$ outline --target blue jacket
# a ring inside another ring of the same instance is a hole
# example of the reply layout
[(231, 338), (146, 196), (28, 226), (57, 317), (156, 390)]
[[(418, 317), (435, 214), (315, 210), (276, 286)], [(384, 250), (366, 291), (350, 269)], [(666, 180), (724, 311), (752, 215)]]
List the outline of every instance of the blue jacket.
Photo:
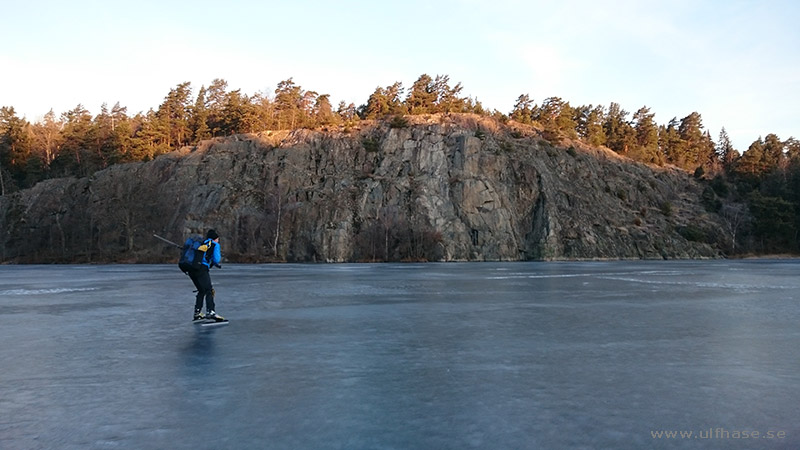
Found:
[(210, 258), (211, 259), (205, 258), (203, 259), (202, 264), (210, 268), (215, 265), (219, 266), (221, 262), (221, 247), (218, 242), (214, 242), (210, 239), (205, 239), (204, 244), (213, 246), (213, 253)]

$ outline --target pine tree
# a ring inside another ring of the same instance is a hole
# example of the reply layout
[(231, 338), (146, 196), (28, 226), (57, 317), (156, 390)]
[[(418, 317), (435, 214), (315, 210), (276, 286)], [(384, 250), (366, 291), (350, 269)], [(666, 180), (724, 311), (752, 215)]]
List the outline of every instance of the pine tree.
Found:
[(793, 137), (790, 137), (784, 142), (786, 150), (786, 157), (791, 161), (800, 161), (800, 141)]
[(621, 108), (619, 104), (612, 102), (609, 107), (603, 123), (603, 127), (606, 137), (606, 145), (617, 153), (626, 154), (634, 143), (635, 135), (635, 131), (627, 120), (628, 112)]
[(44, 117), (42, 122), (38, 122), (33, 125), (34, 143), (33, 147), (37, 156), (41, 161), (44, 172), (47, 172), (51, 163), (57, 155), (62, 143), (61, 129), (63, 124), (57, 118), (52, 108)]
[(340, 101), (336, 112), (339, 117), (344, 124), (348, 126), (352, 125), (359, 120), (359, 115), (358, 115), (356, 106), (352, 103), (348, 104), (344, 101)]
[(116, 162), (130, 161), (129, 155), (132, 149), (133, 127), (130, 117), (127, 114), (127, 107), (123, 107), (117, 102), (112, 109), (110, 113), (112, 134), (109, 143), (109, 147), (106, 151), (113, 154), (118, 159)]
[(532, 121), (531, 115), (532, 111), (531, 107), (533, 103), (528, 94), (523, 94), (518, 97), (514, 106), (510, 114), (509, 115), (511, 119), (523, 124), (530, 124)]
[(400, 115), (408, 113), (408, 108), (402, 103), (402, 96), (404, 89), (401, 82), (395, 82), (394, 84), (385, 88), (377, 87), (371, 96), (370, 96), (366, 105), (362, 105), (361, 110), (360, 117), (364, 119), (380, 119), (390, 115)]
[(383, 117), (389, 113), (389, 99), (384, 89), (380, 87), (376, 87), (375, 91), (369, 97), (366, 105), (362, 105), (360, 115), (363, 119), (372, 120)]
[(61, 119), (64, 124), (62, 131), (63, 143), (61, 149), (51, 165), (55, 176), (88, 176), (92, 170), (92, 162), (86, 143), (92, 123), (92, 116), (80, 103), (73, 109), (62, 114)]
[(577, 133), (576, 131), (577, 125), (574, 119), (575, 115), (575, 109), (570, 106), (569, 102), (564, 102), (559, 109), (559, 112), (556, 118), (556, 130), (563, 135), (573, 139), (577, 138)]
[(226, 135), (255, 132), (259, 121), (257, 112), (255, 107), (250, 100), (248, 96), (244, 95), (238, 89), (227, 93), (226, 100), (222, 112), (222, 132)]
[(269, 96), (263, 93), (258, 93), (251, 97), (250, 102), (253, 108), (255, 116), (255, 123), (254, 127), (258, 130), (273, 130), (277, 128), (276, 111), (276, 105), (269, 97)]
[(290, 78), (279, 83), (275, 91), (275, 100), (278, 119), (278, 129), (294, 129), (301, 118), (301, 111), (300, 106), (302, 102), (303, 94), (301, 87), (296, 85), (291, 78)]
[(597, 146), (606, 145), (607, 137), (603, 128), (603, 123), (605, 116), (605, 108), (599, 105), (593, 108), (589, 104), (589, 110), (585, 120), (585, 134), (584, 138), (592, 145)]
[(207, 125), (210, 131), (211, 136), (218, 136), (223, 135), (223, 111), (227, 98), (228, 82), (222, 79), (214, 79), (207, 89), (205, 97), (205, 106), (207, 113)]
[(192, 137), (192, 133), (189, 124), (192, 104), (191, 93), (191, 86), (190, 82), (185, 82), (180, 84), (175, 88), (170, 90), (164, 101), (159, 107), (156, 116), (166, 130), (166, 145), (171, 148), (176, 149), (187, 144)]
[(404, 88), (401, 82), (395, 82), (395, 83), (385, 88), (385, 93), (388, 104), (388, 113), (392, 115), (400, 115), (409, 113), (407, 107), (404, 105), (402, 97), (404, 92)]
[(684, 151), (679, 166), (689, 170), (693, 170), (701, 166), (707, 165), (714, 157), (715, 152), (713, 142), (707, 132), (703, 131), (702, 118), (698, 112), (693, 112), (682, 119), (678, 128), (679, 135), (684, 143), (683, 149)]
[(159, 119), (156, 112), (151, 109), (144, 115), (138, 113), (134, 120), (136, 124), (134, 136), (131, 141), (130, 161), (149, 161), (161, 154), (168, 153), (171, 149), (167, 143), (169, 139), (169, 130), (164, 122)]
[(722, 162), (725, 170), (730, 170), (734, 161), (738, 158), (738, 151), (734, 149), (729, 136), (725, 128), (723, 127), (720, 132), (718, 146), (717, 144), (716, 151), (717, 156)]
[(206, 90), (204, 86), (201, 86), (190, 115), (191, 118), (189, 126), (192, 133), (194, 143), (207, 139), (211, 137), (211, 131), (208, 125), (209, 112), (206, 103)]
[(312, 91), (303, 91), (300, 102), (301, 121), (298, 127), (314, 127), (314, 118), (315, 114), (314, 107), (319, 96), (318, 92)]
[(452, 89), (449, 85), (449, 76), (445, 75), (438, 75), (433, 83), (433, 90), (436, 95), (435, 106), (433, 112), (442, 112), (446, 113), (457, 112), (464, 112), (466, 108), (464, 100), (459, 97), (459, 95), (463, 89), (462, 85), (458, 82)]
[(764, 173), (766, 166), (764, 163), (764, 145), (763, 141), (760, 137), (752, 143), (739, 159), (736, 164), (736, 173), (741, 176), (759, 176)]
[(428, 74), (423, 74), (413, 84), (406, 100), (406, 104), (410, 114), (424, 114), (433, 112), (437, 98), (437, 94), (433, 79)]
[(766, 136), (764, 140), (763, 156), (764, 171), (771, 171), (785, 167), (784, 143), (780, 141), (777, 135), (771, 133)]
[(330, 95), (326, 94), (317, 97), (313, 109), (313, 114), (316, 124), (324, 126), (334, 124), (336, 116), (334, 115), (332, 106), (330, 102)]
[(87, 143), (96, 157), (99, 168), (103, 168), (121, 161), (120, 146), (116, 139), (115, 129), (117, 124), (117, 118), (113, 117), (105, 102), (101, 106), (101, 112), (94, 119), (87, 138)]
[(681, 167), (684, 167), (685, 149), (685, 142), (681, 140), (678, 130), (678, 121), (676, 117), (673, 117), (666, 126), (661, 126), (659, 130), (659, 144), (662, 154), (664, 154), (668, 163)]
[(635, 143), (631, 157), (637, 160), (660, 165), (664, 165), (664, 156), (660, 151), (658, 145), (658, 128), (654, 120), (655, 114), (650, 112), (650, 108), (643, 106), (633, 115), (635, 134)]
[(31, 156), (32, 136), (30, 125), (27, 121), (18, 117), (13, 107), (1, 107), (0, 112), (0, 171), (4, 171), (8, 176), (0, 174), (0, 194), (4, 195), (18, 186), (22, 186), (26, 179), (26, 169)]

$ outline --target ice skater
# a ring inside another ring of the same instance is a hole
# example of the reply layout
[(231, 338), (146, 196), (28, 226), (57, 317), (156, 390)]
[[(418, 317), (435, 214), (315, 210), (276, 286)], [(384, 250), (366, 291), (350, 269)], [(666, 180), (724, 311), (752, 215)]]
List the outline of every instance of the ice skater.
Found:
[[(200, 320), (207, 319), (221, 321), (226, 320), (221, 316), (215, 312), (215, 292), (213, 288), (209, 271), (211, 267), (215, 266), (221, 269), (221, 247), (219, 243), (219, 236), (215, 229), (210, 229), (207, 233), (206, 238), (196, 250), (193, 263), (187, 272), (197, 290), (196, 300), (194, 310), (193, 320)], [(204, 300), (205, 300), (206, 312), (204, 316), (202, 312)]]

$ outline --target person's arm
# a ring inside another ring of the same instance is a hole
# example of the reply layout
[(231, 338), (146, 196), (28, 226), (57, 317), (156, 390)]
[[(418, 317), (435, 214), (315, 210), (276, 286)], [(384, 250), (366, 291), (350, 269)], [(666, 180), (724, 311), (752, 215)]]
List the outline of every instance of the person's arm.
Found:
[(221, 252), (220, 245), (217, 243), (214, 247), (212, 259), (212, 266), (216, 265), (217, 267), (221, 268)]

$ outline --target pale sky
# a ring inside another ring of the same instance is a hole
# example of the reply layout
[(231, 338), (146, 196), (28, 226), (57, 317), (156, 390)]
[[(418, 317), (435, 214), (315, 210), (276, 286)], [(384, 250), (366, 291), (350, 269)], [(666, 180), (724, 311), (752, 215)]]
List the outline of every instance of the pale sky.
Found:
[(395, 2), (341, 0), (245, 1), (167, 0), (107, 1), (0, 1), (0, 106), (10, 106), (30, 121), (38, 120), (51, 109), (58, 115), (81, 104), (96, 116), (102, 104), (127, 106), (129, 115), (157, 108), (172, 87), (190, 81), (194, 93), (217, 77), (247, 95), (263, 92), (273, 95), (278, 83), (291, 77), (302, 89), (330, 95), (334, 107), (340, 100), (361, 105), (378, 86), (385, 87), (399, 81), (408, 89), (421, 74), (448, 75), (452, 86), (461, 81), (464, 95), (479, 100), (486, 109), (509, 113), (520, 94), (528, 94), (536, 103), (555, 95), (575, 106), (618, 103), (631, 114), (643, 106), (648, 106), (660, 125), (697, 111), (715, 142), (723, 125), (741, 152), (757, 138), (773, 132), (783, 139), (800, 136), (800, 1), (693, 0), (663, 1), (410, 0)]

